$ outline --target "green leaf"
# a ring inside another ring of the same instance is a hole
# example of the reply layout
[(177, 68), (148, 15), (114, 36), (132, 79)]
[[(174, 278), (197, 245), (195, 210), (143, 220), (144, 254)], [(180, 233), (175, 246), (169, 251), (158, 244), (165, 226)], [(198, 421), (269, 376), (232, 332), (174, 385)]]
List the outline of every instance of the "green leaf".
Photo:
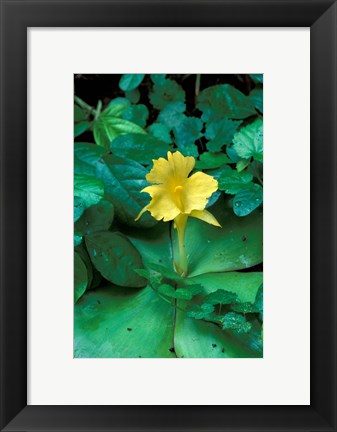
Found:
[(151, 78), (154, 84), (163, 85), (165, 82), (166, 78), (166, 74), (151, 74)]
[(255, 358), (262, 357), (261, 343), (257, 341), (258, 337), (251, 332), (247, 335), (243, 334), (236, 334), (231, 331), (223, 331), (220, 327), (215, 324), (187, 317), (185, 312), (178, 310), (176, 312), (176, 319), (174, 341), (175, 351), (178, 357), (191, 358)]
[(230, 304), (235, 303), (239, 300), (238, 299), (236, 294), (229, 291), (227, 291), (223, 289), (219, 289), (207, 295), (203, 300), (204, 303), (213, 305), (220, 304)]
[(140, 84), (143, 80), (145, 76), (145, 74), (123, 74), (119, 82), (119, 86), (121, 90), (126, 91), (130, 91), (136, 89)]
[(74, 121), (75, 123), (86, 120), (88, 116), (86, 112), (87, 111), (85, 111), (77, 105), (74, 105)]
[(88, 276), (86, 266), (77, 252), (74, 252), (74, 302), (76, 303), (84, 293), (86, 291), (88, 283)]
[(80, 146), (75, 146), (75, 154), (80, 163), (75, 166), (75, 170), (81, 170), (87, 172), (93, 171), (96, 177), (100, 179), (104, 184), (105, 192), (105, 196), (114, 206), (116, 217), (122, 222), (126, 224), (141, 227), (149, 227), (153, 226), (158, 222), (148, 214), (144, 214), (140, 220), (135, 223), (135, 219), (143, 207), (149, 203), (150, 197), (145, 193), (140, 191), (149, 185), (145, 178), (148, 171), (143, 166), (136, 162), (131, 160), (118, 157), (113, 154), (102, 156), (102, 153), (93, 151), (91, 147), (98, 148), (98, 146), (82, 145)]
[(86, 210), (84, 212), (80, 219), (76, 222), (75, 226), (75, 230), (81, 234), (86, 235), (96, 232), (101, 231), (105, 231), (109, 229), (113, 221), (114, 215), (114, 210), (113, 205), (109, 202), (103, 199), (97, 204), (92, 206)]
[(246, 333), (250, 331), (252, 327), (251, 323), (247, 321), (243, 315), (238, 314), (234, 312), (229, 312), (224, 316), (223, 321), (223, 329), (229, 329), (233, 330), (238, 333)]
[(171, 265), (167, 267), (153, 262), (149, 262), (147, 265), (150, 269), (155, 271), (160, 274), (164, 277), (173, 281), (183, 284), (184, 282), (184, 278), (183, 278), (177, 273), (173, 270), (173, 266), (172, 262)]
[(254, 106), (251, 100), (237, 89), (228, 84), (222, 84), (209, 87), (201, 92), (198, 98), (198, 103), (197, 107), (206, 115), (203, 119), (208, 122), (211, 119), (227, 117), (231, 119), (244, 119), (252, 115), (256, 114)]
[(248, 159), (252, 157), (258, 161), (263, 162), (263, 123), (262, 119), (258, 118), (253, 122), (246, 126), (240, 129), (238, 133), (236, 133), (233, 140), (234, 144), (233, 147), (240, 158)]
[[(161, 274), (162, 268), (169, 269), (173, 272), (173, 260), (172, 249), (170, 239), (170, 227), (168, 223), (162, 222), (158, 222), (155, 226), (147, 230), (128, 227), (123, 227), (123, 232), (137, 249), (141, 255), (143, 260), (144, 266), (150, 268), (157, 264), (159, 267), (152, 269)], [(156, 269), (160, 268), (160, 270)]]
[(111, 100), (107, 107), (106, 107), (101, 115), (105, 116), (114, 117), (121, 117), (121, 116), (126, 109), (128, 109), (131, 105), (130, 101), (125, 98), (119, 97)]
[(228, 169), (222, 171), (222, 173), (218, 180), (218, 185), (219, 189), (224, 191), (228, 194), (236, 194), (241, 191), (245, 190), (248, 188), (252, 187), (253, 175), (247, 172), (238, 172), (228, 167)]
[(161, 111), (161, 112), (158, 117), (159, 122), (165, 125), (171, 130), (175, 127), (179, 125), (186, 117), (184, 113), (186, 109), (186, 107), (185, 103), (181, 102), (174, 102), (169, 104)]
[(179, 101), (184, 102), (185, 98), (185, 92), (182, 87), (173, 80), (166, 79), (162, 82), (158, 83), (158, 82), (154, 84), (152, 91), (149, 96), (151, 104), (157, 109), (161, 110), (170, 103)]
[(164, 301), (149, 287), (141, 290), (135, 290), (122, 288), (112, 285), (109, 285), (87, 292), (75, 306), (74, 313), (74, 358), (171, 358), (176, 357), (172, 349), (173, 341), (174, 315), (174, 308)]
[(250, 163), (250, 159), (241, 159), (237, 162), (236, 166), (236, 170), (239, 172), (243, 171)]
[[(216, 227), (194, 218), (189, 218), (187, 224), (185, 235), (185, 242), (187, 254), (189, 258), (188, 275), (193, 276), (210, 272), (223, 272), (237, 270), (247, 268), (261, 263), (263, 258), (262, 249), (263, 226), (262, 221), (262, 212), (258, 210), (245, 218), (239, 218), (233, 214), (232, 209), (225, 203), (219, 200), (215, 205), (208, 209), (217, 219), (223, 228)], [(177, 232), (173, 228), (172, 235), (174, 257), (178, 256)]]
[(255, 107), (262, 113), (263, 113), (263, 91), (261, 87), (255, 87), (251, 92), (249, 96), (250, 98), (253, 102)]
[(233, 139), (235, 133), (242, 122), (243, 121), (233, 121), (226, 118), (218, 120), (214, 120), (208, 123), (206, 127), (206, 131), (205, 135), (208, 140), (211, 140), (207, 144), (208, 150), (214, 152), (219, 152), (223, 146), (231, 143)]
[(153, 136), (163, 142), (170, 144), (172, 143), (172, 138), (170, 134), (170, 130), (166, 125), (159, 123), (154, 123), (148, 127), (148, 132)]
[(207, 152), (200, 155), (199, 161), (196, 161), (196, 168), (200, 170), (214, 169), (223, 166), (224, 164), (231, 163), (230, 159), (223, 153), (213, 153)]
[(194, 305), (188, 308), (187, 312), (187, 316), (190, 318), (201, 319), (209, 319), (211, 314), (214, 310), (214, 306), (210, 304), (204, 304), (200, 305)]
[(126, 237), (119, 233), (113, 233), (108, 231), (91, 234), (85, 238), (86, 245), (92, 262), (96, 268), (105, 279), (117, 285), (127, 287), (142, 287), (146, 285), (146, 280), (133, 271), (134, 268), (142, 268), (143, 266), (141, 257), (138, 251)]
[(133, 106), (131, 106), (124, 111), (123, 111), (122, 115), (121, 115), (123, 119), (127, 120), (143, 128), (146, 126), (147, 119), (149, 115), (149, 113), (148, 109), (145, 105), (141, 104)]
[(145, 131), (141, 127), (136, 124), (118, 117), (113, 117), (108, 115), (103, 112), (99, 118), (94, 122), (93, 127), (93, 132), (96, 144), (104, 148), (108, 148), (111, 141), (120, 135), (131, 133), (141, 134), (145, 134)]
[(74, 179), (74, 190), (75, 222), (87, 207), (97, 204), (101, 200), (104, 194), (104, 188), (103, 184), (100, 180), (96, 178), (83, 175), (75, 174)]
[(158, 292), (163, 295), (174, 299), (191, 300), (193, 297), (201, 292), (202, 288), (200, 285), (194, 285), (188, 286), (181, 288), (174, 289), (174, 287), (168, 284), (163, 284), (158, 287)]
[(82, 121), (78, 123), (75, 123), (74, 128), (74, 136), (75, 138), (83, 133), (87, 130), (89, 129), (90, 125), (91, 124), (87, 121)]
[(240, 217), (247, 216), (252, 212), (258, 207), (259, 207), (263, 200), (263, 190), (261, 186), (257, 184), (252, 183), (250, 187), (246, 190), (242, 190), (234, 196), (233, 205), (233, 209), (235, 214)]
[(140, 98), (140, 93), (138, 89), (133, 89), (135, 90), (127, 91), (126, 90), (125, 95), (128, 100), (132, 103), (137, 104), (139, 102)]
[(152, 163), (152, 159), (157, 159), (160, 157), (165, 157), (167, 152), (169, 149), (168, 145), (164, 142), (157, 139), (148, 134), (144, 135), (138, 134), (127, 134), (117, 138), (111, 142), (110, 147), (111, 151), (117, 155), (125, 158), (132, 159), (142, 164), (147, 165)]
[(201, 131), (203, 127), (203, 122), (199, 118), (193, 117), (186, 117), (174, 127), (174, 134), (176, 139), (176, 143), (179, 149), (185, 156), (190, 155), (196, 157), (198, 156), (198, 152), (197, 148), (194, 144), (196, 140), (202, 137)]
[(263, 272), (224, 272), (222, 273), (211, 273), (203, 274), (193, 277), (188, 278), (190, 283), (202, 285), (204, 294), (206, 296), (219, 290), (224, 290), (236, 295), (239, 302), (244, 303), (249, 302), (254, 303), (263, 279)]
[(246, 303), (241, 303), (233, 305), (232, 306), (232, 310), (235, 312), (246, 314), (249, 313), (258, 313), (260, 312), (258, 308), (255, 305), (255, 304), (248, 302), (244, 302)]

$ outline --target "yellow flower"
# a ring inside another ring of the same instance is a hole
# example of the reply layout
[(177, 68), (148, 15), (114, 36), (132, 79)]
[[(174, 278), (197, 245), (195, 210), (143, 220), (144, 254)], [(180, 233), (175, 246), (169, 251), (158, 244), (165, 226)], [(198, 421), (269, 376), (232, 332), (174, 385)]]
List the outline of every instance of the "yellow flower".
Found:
[(203, 220), (208, 223), (218, 226), (220, 225), (212, 214), (205, 209), (208, 199), (218, 188), (218, 182), (213, 177), (202, 172), (198, 172), (188, 177), (195, 164), (195, 159), (190, 156), (185, 157), (178, 151), (174, 153), (167, 152), (167, 160), (161, 157), (157, 160), (153, 160), (153, 167), (150, 172), (146, 176), (147, 181), (154, 184), (143, 189), (142, 192), (147, 192), (152, 198), (151, 202), (145, 207), (142, 210), (136, 219), (137, 221), (145, 211), (149, 211), (156, 220), (168, 221), (173, 220), (182, 214), (198, 218)]
[(186, 275), (187, 269), (187, 262), (184, 241), (184, 234), (188, 216), (194, 217), (216, 226), (221, 226), (214, 216), (205, 209), (208, 199), (218, 188), (218, 182), (213, 177), (202, 172), (198, 172), (189, 177), (189, 175), (193, 169), (195, 164), (195, 159), (190, 156), (185, 157), (178, 151), (174, 153), (167, 152), (167, 160), (161, 157), (157, 160), (153, 160), (153, 168), (146, 176), (147, 182), (154, 184), (145, 188), (141, 191), (148, 193), (152, 198), (149, 204), (143, 208), (136, 219), (137, 221), (145, 211), (149, 211), (153, 217), (157, 220), (169, 221), (174, 220), (178, 233), (180, 256), (179, 263), (176, 262), (176, 268), (180, 274)]

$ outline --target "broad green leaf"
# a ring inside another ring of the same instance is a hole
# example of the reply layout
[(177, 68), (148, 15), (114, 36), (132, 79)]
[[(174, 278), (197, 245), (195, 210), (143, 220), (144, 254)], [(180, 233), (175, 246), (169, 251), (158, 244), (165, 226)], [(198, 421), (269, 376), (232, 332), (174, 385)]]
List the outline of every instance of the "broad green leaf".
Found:
[(89, 129), (90, 125), (91, 124), (87, 121), (82, 121), (78, 123), (75, 123), (74, 128), (74, 136), (75, 138), (83, 133), (87, 130)]
[(75, 123), (86, 120), (88, 116), (88, 114), (81, 108), (77, 105), (74, 105), (74, 121)]
[(263, 90), (261, 87), (257, 87), (253, 89), (249, 95), (250, 98), (253, 102), (255, 107), (262, 113), (263, 113)]
[(108, 115), (103, 112), (99, 118), (94, 122), (93, 127), (93, 132), (96, 144), (104, 148), (108, 148), (111, 141), (120, 135), (131, 133), (141, 134), (145, 134), (145, 131), (141, 127), (136, 124), (118, 117), (113, 117)]
[(247, 216), (252, 212), (258, 207), (259, 207), (263, 200), (263, 190), (261, 186), (257, 184), (252, 183), (250, 187), (246, 190), (242, 190), (235, 195), (233, 202), (233, 209), (235, 214), (240, 217)]
[(187, 286), (183, 288), (176, 288), (176, 289), (172, 286), (167, 284), (163, 284), (158, 287), (158, 291), (160, 294), (173, 299), (177, 299), (190, 300), (196, 295), (199, 293), (202, 288), (199, 285)]
[(175, 351), (178, 357), (191, 358), (257, 358), (262, 357), (261, 343), (256, 339), (259, 337), (254, 334), (242, 335), (234, 334), (231, 330), (224, 331), (218, 325), (193, 318), (189, 318), (185, 312), (177, 309), (176, 316), (174, 343)]
[(244, 303), (249, 302), (254, 303), (258, 292), (263, 280), (263, 272), (224, 272), (222, 273), (212, 273), (202, 274), (198, 276), (188, 278), (189, 282), (195, 284), (200, 284), (203, 288), (203, 292), (205, 295), (212, 294), (219, 290), (224, 290), (234, 294), (237, 296), (239, 302)]
[(179, 125), (186, 117), (184, 113), (186, 109), (186, 106), (184, 102), (181, 102), (177, 101), (179, 102), (174, 102), (167, 105), (161, 112), (158, 117), (158, 121), (163, 124), (167, 126), (170, 130)]
[(148, 268), (152, 268), (161, 274), (161, 270), (157, 271), (154, 267), (155, 264), (160, 265), (157, 268), (174, 271), (173, 266), (173, 261), (172, 248), (170, 240), (170, 227), (168, 223), (162, 222), (158, 222), (155, 226), (147, 230), (128, 227), (123, 227), (123, 232), (137, 249), (140, 253), (142, 257), (144, 266)]
[(102, 180), (105, 186), (105, 197), (113, 203), (116, 217), (125, 224), (136, 226), (140, 228), (145, 227), (152, 227), (158, 222), (146, 212), (136, 223), (134, 220), (142, 209), (149, 203), (150, 199), (149, 195), (140, 191), (149, 185), (145, 178), (148, 171), (143, 166), (136, 162), (113, 155), (107, 155), (103, 156), (105, 152), (102, 148), (94, 145), (83, 143), (75, 146), (75, 172), (93, 175)]
[(87, 273), (88, 278), (87, 289), (90, 289), (94, 276), (94, 269), (91, 261), (87, 251), (84, 244), (82, 243), (82, 244), (77, 246), (75, 250), (81, 258), (84, 263), (86, 267)]
[(128, 100), (132, 103), (137, 104), (139, 102), (140, 98), (140, 93), (138, 89), (133, 89), (135, 90), (127, 91), (126, 90), (125, 95)]
[(125, 287), (142, 287), (146, 285), (146, 280), (133, 271), (135, 268), (143, 268), (142, 259), (138, 251), (126, 237), (119, 233), (106, 231), (92, 234), (85, 238), (86, 245), (91, 259), (95, 267), (105, 279), (117, 285)]
[(148, 108), (144, 105), (142, 104), (138, 104), (140, 105), (135, 105), (131, 106), (124, 111), (123, 112), (121, 116), (122, 118), (135, 124), (143, 128), (146, 126), (147, 121), (149, 114)]
[[(85, 209), (89, 207), (98, 203), (102, 198), (104, 194), (104, 187), (103, 182), (96, 178), (83, 175), (75, 174), (74, 179), (74, 192), (75, 222), (79, 218)], [(79, 211), (80, 208), (83, 211)]]
[(233, 330), (239, 334), (242, 333), (247, 333), (251, 330), (252, 326), (250, 322), (247, 321), (243, 315), (238, 314), (234, 312), (229, 312), (224, 316), (222, 324), (222, 328), (226, 330), (229, 329)]
[(114, 210), (113, 205), (109, 202), (105, 200), (101, 200), (98, 204), (92, 206), (86, 210), (84, 212), (80, 219), (76, 222), (75, 226), (75, 230), (82, 235), (87, 235), (96, 232), (101, 231), (105, 231), (109, 229), (112, 223), (114, 216)]
[(83, 261), (77, 252), (74, 252), (74, 302), (76, 303), (84, 293), (86, 290), (88, 283), (88, 276), (86, 267)]
[(164, 81), (155, 83), (149, 96), (150, 101), (154, 108), (161, 110), (169, 104), (173, 102), (177, 102), (179, 101), (184, 102), (185, 98), (185, 92), (181, 86), (173, 80), (165, 79)]
[(170, 144), (172, 143), (172, 138), (170, 134), (170, 128), (163, 124), (159, 123), (154, 123), (148, 127), (148, 132), (153, 136), (163, 142)]
[(164, 83), (166, 79), (166, 74), (151, 74), (151, 78), (154, 84), (156, 84), (160, 85), (164, 84)]
[(228, 84), (222, 84), (209, 87), (202, 91), (198, 98), (198, 104), (197, 106), (202, 112), (207, 113), (207, 118), (204, 117), (205, 122), (211, 119), (226, 117), (233, 119), (244, 119), (257, 113), (251, 100), (237, 89)]
[[(214, 272), (224, 272), (242, 269), (254, 266), (262, 262), (263, 257), (262, 252), (262, 241), (263, 235), (262, 212), (258, 210), (245, 218), (238, 218), (227, 204), (219, 200), (215, 205), (208, 209), (217, 219), (222, 226), (221, 228), (210, 225), (200, 220), (193, 218), (188, 219), (185, 235), (185, 241), (189, 264), (189, 276), (194, 276), (205, 273)], [(175, 229), (172, 229), (172, 236), (174, 256), (178, 256), (177, 234)]]
[(104, 110), (102, 114), (103, 116), (116, 117), (121, 117), (121, 116), (125, 110), (131, 106), (131, 104), (129, 100), (125, 98), (119, 97), (111, 100), (107, 107)]
[(219, 189), (224, 191), (228, 194), (236, 194), (241, 191), (246, 189), (252, 187), (252, 183), (253, 177), (251, 173), (245, 172), (239, 172), (232, 169), (228, 167), (228, 169), (224, 170), (218, 180), (218, 185)]
[(195, 141), (202, 137), (201, 131), (203, 127), (203, 122), (199, 118), (193, 117), (186, 117), (174, 127), (174, 133), (178, 149), (182, 152), (183, 155), (188, 156), (188, 155), (196, 157), (198, 156), (198, 151), (196, 146), (194, 145)]
[(130, 91), (136, 89), (140, 84), (143, 80), (145, 76), (145, 74), (123, 74), (119, 82), (119, 86), (121, 90), (126, 91)]
[(233, 147), (236, 152), (240, 158), (248, 159), (252, 157), (258, 161), (263, 162), (263, 123), (262, 119), (258, 118), (253, 122), (246, 126), (240, 129), (235, 135), (233, 139), (234, 144)]
[(207, 147), (209, 151), (214, 152), (219, 152), (223, 146), (231, 143), (233, 139), (235, 133), (239, 127), (242, 121), (234, 121), (227, 118), (224, 118), (219, 120), (214, 120), (208, 123), (206, 127), (206, 131), (205, 135), (208, 140)]
[(167, 152), (169, 149), (168, 145), (164, 142), (159, 140), (148, 134), (144, 135), (140, 134), (127, 134), (119, 137), (112, 141), (110, 145), (111, 151), (115, 154), (122, 157), (135, 160), (135, 161), (145, 165), (152, 163), (152, 159), (157, 159), (160, 157), (165, 157)]
[(223, 153), (213, 153), (207, 152), (200, 155), (199, 161), (196, 161), (196, 168), (200, 170), (211, 169), (219, 168), (220, 167), (228, 163), (231, 163), (230, 159)]
[(87, 292), (75, 306), (74, 313), (74, 358), (171, 358), (175, 357), (173, 348), (174, 308), (164, 301), (148, 287), (141, 290), (126, 289), (112, 285), (109, 285)]

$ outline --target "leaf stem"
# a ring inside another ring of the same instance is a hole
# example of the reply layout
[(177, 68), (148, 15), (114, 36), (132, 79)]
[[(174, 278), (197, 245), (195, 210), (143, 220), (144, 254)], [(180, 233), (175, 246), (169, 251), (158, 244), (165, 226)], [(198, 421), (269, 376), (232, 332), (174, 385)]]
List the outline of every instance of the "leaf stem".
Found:
[(83, 109), (93, 115), (96, 116), (96, 110), (91, 106), (84, 101), (82, 99), (75, 95), (74, 98), (75, 102)]

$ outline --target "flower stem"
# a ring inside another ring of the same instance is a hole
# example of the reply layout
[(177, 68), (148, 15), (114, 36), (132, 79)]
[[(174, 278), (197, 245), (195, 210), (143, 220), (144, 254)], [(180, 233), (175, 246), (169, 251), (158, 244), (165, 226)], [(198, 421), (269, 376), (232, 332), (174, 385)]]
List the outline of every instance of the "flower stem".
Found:
[(188, 269), (188, 263), (185, 244), (185, 230), (187, 222), (188, 216), (181, 213), (175, 220), (178, 236), (178, 242), (179, 254), (178, 261), (175, 262), (175, 266), (178, 273), (182, 276), (186, 276)]

